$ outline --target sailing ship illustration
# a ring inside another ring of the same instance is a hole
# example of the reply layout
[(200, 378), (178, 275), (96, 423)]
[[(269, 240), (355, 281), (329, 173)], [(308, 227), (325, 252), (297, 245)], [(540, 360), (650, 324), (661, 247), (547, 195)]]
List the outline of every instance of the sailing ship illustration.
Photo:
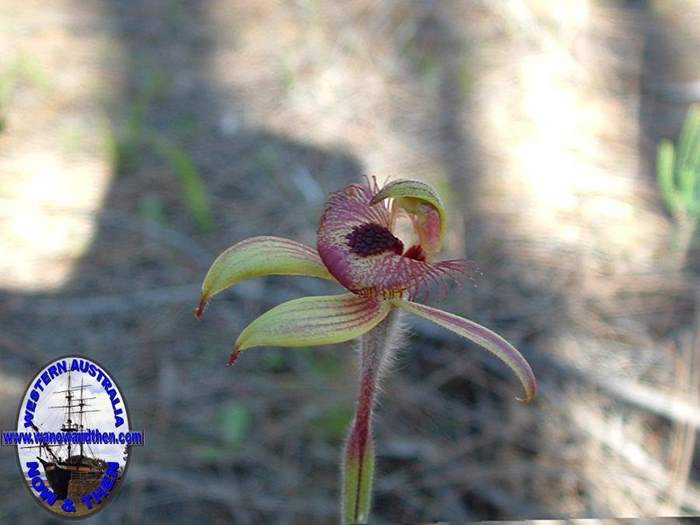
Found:
[[(74, 444), (69, 441), (62, 445), (53, 445), (44, 443), (32, 445), (24, 448), (38, 448), (39, 452), (37, 457), (42, 465), (50, 487), (60, 500), (66, 499), (71, 494), (83, 494), (95, 489), (99, 485), (107, 467), (106, 461), (95, 456), (89, 444), (80, 443)], [(69, 433), (80, 432), (86, 429), (86, 413), (100, 411), (89, 407), (88, 402), (96, 397), (85, 397), (85, 390), (88, 386), (81, 380), (80, 386), (72, 386), (70, 371), (68, 374), (66, 389), (54, 392), (54, 394), (64, 394), (65, 404), (48, 407), (52, 409), (64, 409), (64, 419), (59, 431)], [(32, 424), (34, 431), (38, 432), (42, 431), (36, 425)]]

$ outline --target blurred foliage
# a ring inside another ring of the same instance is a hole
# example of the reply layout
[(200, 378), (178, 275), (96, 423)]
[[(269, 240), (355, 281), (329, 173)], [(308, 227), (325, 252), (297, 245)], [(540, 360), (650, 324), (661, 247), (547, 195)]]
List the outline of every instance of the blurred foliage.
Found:
[(0, 71), (0, 133), (7, 126), (5, 114), (13, 92), (23, 83), (30, 87), (34, 87), (43, 90), (47, 89), (49, 85), (49, 81), (47, 76), (40, 64), (30, 56), (22, 53), (8, 66), (2, 71)]
[(281, 82), (284, 87), (285, 92), (290, 92), (294, 87), (296, 81), (293, 69), (291, 64), (284, 57), (280, 59), (279, 67), (280, 73), (280, 78)]
[[(146, 80), (136, 93), (130, 106), (126, 112), (126, 117), (123, 127), (110, 137), (108, 146), (111, 154), (112, 164), (117, 175), (132, 172), (138, 168), (146, 150), (150, 147), (165, 164), (179, 179), (184, 203), (199, 233), (208, 233), (214, 230), (214, 219), (204, 181), (193, 159), (186, 149), (148, 124), (149, 109), (154, 102), (167, 93), (168, 79), (157, 69), (149, 70)], [(164, 213), (156, 208), (160, 205), (151, 199), (140, 202), (142, 214), (159, 222), (164, 222)]]
[[(233, 452), (239, 450), (251, 432), (253, 415), (251, 411), (243, 404), (236, 401), (231, 401), (217, 406), (217, 419), (208, 427), (211, 432), (205, 432), (202, 440), (195, 440), (192, 450), (194, 456), (205, 462), (218, 463)], [(215, 439), (210, 438), (214, 431)]]
[(110, 146), (115, 173), (120, 174), (131, 172), (137, 168), (147, 141), (148, 130), (146, 122), (149, 108), (155, 99), (165, 92), (166, 86), (166, 79), (154, 69), (150, 69), (146, 79), (131, 99), (131, 103), (125, 112), (126, 116), (123, 125), (112, 139)]
[(443, 64), (437, 48), (429, 43), (419, 41), (415, 36), (423, 33), (415, 30), (414, 37), (406, 41), (401, 50), (400, 54), (410, 69), (423, 84), (431, 88), (436, 89), (439, 85)]
[(301, 348), (297, 353), (303, 360), (309, 372), (319, 380), (331, 380), (346, 372), (346, 369), (342, 360), (339, 360), (337, 356), (329, 352), (319, 352), (309, 348)]
[(281, 373), (288, 370), (289, 353), (277, 348), (271, 348), (262, 354), (261, 355), (261, 365), (268, 373)]
[(244, 404), (232, 401), (222, 406), (221, 411), (221, 424), (222, 440), (226, 445), (234, 447), (240, 445), (244, 440), (248, 434), (252, 420), (252, 416), (249, 409)]
[(664, 140), (659, 144), (657, 154), (657, 179), (659, 188), (664, 201), (671, 215), (679, 222), (684, 223), (688, 222), (695, 226), (700, 216), (700, 105), (696, 105), (690, 108), (676, 145), (668, 140)]
[(214, 228), (214, 220), (204, 182), (190, 155), (182, 148), (164, 137), (155, 135), (154, 140), (154, 145), (157, 151), (169, 167), (179, 178), (185, 203), (198, 230), (202, 233), (211, 232)]
[(349, 428), (354, 412), (354, 407), (341, 403), (330, 408), (322, 414), (312, 419), (309, 424), (309, 431), (323, 440), (333, 444), (339, 443), (346, 437), (348, 426)]
[(146, 195), (141, 198), (139, 205), (142, 218), (148, 221), (163, 225), (166, 223), (166, 219), (164, 210), (163, 201), (156, 195)]

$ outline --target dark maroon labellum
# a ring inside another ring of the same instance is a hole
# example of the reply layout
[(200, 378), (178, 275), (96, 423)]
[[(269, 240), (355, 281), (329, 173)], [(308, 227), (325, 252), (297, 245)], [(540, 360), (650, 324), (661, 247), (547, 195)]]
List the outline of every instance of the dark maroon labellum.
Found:
[(403, 243), (386, 228), (378, 224), (372, 223), (368, 223), (354, 227), (350, 233), (346, 236), (351, 252), (363, 257), (375, 255), (390, 251), (400, 256), (403, 251)]

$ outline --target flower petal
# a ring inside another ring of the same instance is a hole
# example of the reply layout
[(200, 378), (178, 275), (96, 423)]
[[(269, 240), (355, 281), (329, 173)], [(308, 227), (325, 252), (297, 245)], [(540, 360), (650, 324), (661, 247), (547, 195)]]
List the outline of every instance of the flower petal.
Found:
[(339, 295), (307, 297), (286, 302), (275, 307), (260, 316), (244, 329), (235, 344), (234, 354), (249, 348), (262, 345), (293, 347), (339, 343), (358, 337), (373, 328), (386, 317), (392, 306), (389, 302), (363, 297), (350, 293)]
[(398, 206), (410, 214), (419, 237), (421, 246), (427, 255), (434, 255), (439, 251), (446, 229), (446, 215), (443, 203), (437, 193), (428, 185), (420, 181), (408, 180), (398, 180), (385, 185), (371, 200), (369, 205), (374, 205), (388, 198), (393, 198)]
[(354, 293), (370, 296), (399, 296), (405, 290), (413, 292), (424, 283), (464, 272), (465, 262), (460, 260), (443, 261), (433, 264), (402, 255), (402, 244), (390, 231), (391, 215), (384, 203), (370, 204), (378, 189), (365, 185), (353, 184), (331, 195), (320, 221), (317, 242), (318, 253), (331, 274), (344, 286)]
[(244, 240), (232, 246), (219, 255), (208, 271), (204, 280), (199, 304), (195, 312), (195, 317), (200, 318), (210, 298), (223, 290), (247, 278), (268, 275), (300, 275), (317, 277), (327, 279), (333, 279), (313, 248), (292, 240), (269, 236), (259, 236)]
[(466, 338), (475, 342), (491, 352), (508, 365), (514, 372), (522, 383), (526, 393), (526, 398), (517, 400), (529, 402), (535, 397), (537, 387), (535, 377), (527, 361), (513, 346), (500, 336), (492, 331), (474, 322), (444, 311), (413, 302), (398, 299), (391, 301), (395, 306), (414, 314), (425, 318)]

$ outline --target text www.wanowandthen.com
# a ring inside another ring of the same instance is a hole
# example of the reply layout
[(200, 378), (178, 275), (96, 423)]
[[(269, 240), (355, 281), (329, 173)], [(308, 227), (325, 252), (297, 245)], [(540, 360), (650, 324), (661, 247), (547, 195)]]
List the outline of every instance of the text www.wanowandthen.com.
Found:
[(144, 444), (143, 431), (111, 432), (101, 432), (98, 430), (93, 429), (84, 431), (68, 432), (36, 432), (2, 431), (2, 445), (53, 445), (76, 444), (104, 444), (127, 445), (134, 445), (139, 446)]

